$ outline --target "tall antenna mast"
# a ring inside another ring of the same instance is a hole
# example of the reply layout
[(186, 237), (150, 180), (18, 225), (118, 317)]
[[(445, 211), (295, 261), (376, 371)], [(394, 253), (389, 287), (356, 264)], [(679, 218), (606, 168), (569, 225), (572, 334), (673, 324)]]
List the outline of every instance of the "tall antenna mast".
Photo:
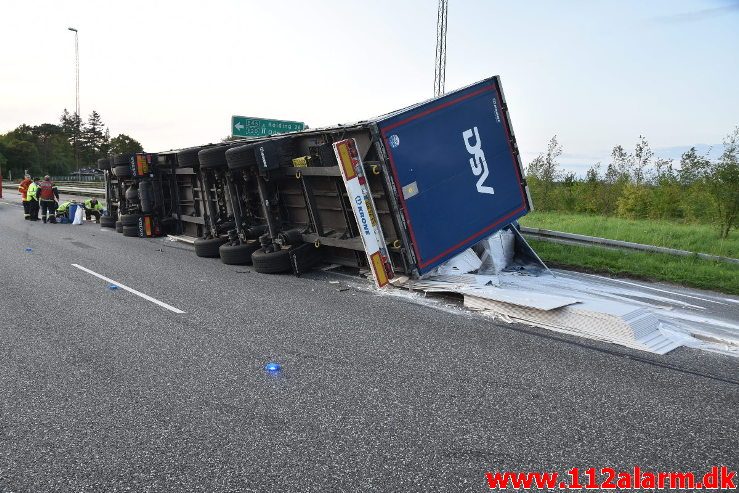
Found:
[(434, 98), (443, 95), (445, 91), (446, 50), (447, 24), (448, 0), (439, 0), (437, 19), (437, 32), (436, 45), (435, 66), (434, 89)]
[(75, 159), (78, 177), (80, 173), (78, 143), (78, 133), (79, 129), (77, 124), (81, 121), (79, 94), (79, 57), (78, 34), (78, 30), (72, 27), (68, 27), (68, 30), (74, 32), (75, 40), (75, 124), (74, 143)]

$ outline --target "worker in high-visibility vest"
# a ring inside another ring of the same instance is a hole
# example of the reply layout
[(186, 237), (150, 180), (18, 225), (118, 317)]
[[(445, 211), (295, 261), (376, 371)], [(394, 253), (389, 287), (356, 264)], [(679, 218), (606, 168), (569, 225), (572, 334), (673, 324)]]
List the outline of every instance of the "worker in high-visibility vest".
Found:
[(83, 204), (85, 209), (86, 220), (90, 221), (92, 216), (95, 216), (95, 222), (98, 223), (100, 222), (101, 213), (104, 209), (102, 205), (98, 201), (96, 198), (92, 198), (85, 200)]
[(27, 200), (29, 204), (29, 213), (31, 221), (38, 221), (39, 210), (38, 193), (39, 189), (38, 182), (38, 178), (34, 177), (31, 184), (29, 184), (26, 195), (27, 195)]
[(56, 215), (57, 219), (61, 219), (63, 217), (69, 219), (69, 213), (70, 205), (77, 202), (71, 201), (65, 201), (60, 203), (56, 210)]
[(28, 188), (32, 182), (30, 175), (25, 175), (24, 180), (20, 182), (18, 190), (21, 195), (24, 212), (24, 219), (30, 220), (29, 205), (27, 198), (27, 192)]

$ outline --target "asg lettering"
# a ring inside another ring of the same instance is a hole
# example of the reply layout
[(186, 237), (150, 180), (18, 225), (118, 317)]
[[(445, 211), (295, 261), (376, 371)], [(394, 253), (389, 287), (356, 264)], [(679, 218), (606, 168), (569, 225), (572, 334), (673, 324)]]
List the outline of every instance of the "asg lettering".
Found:
[[(479, 177), (476, 186), (478, 192), (486, 194), (494, 194), (494, 187), (485, 186), (484, 183), (489, 174), (488, 166), (485, 157), (484, 153), (481, 147), (481, 142), (477, 126), (467, 130), (462, 133), (463, 139), (467, 150), (472, 156), (469, 161), (473, 174)], [(470, 142), (474, 136), (474, 145)]]

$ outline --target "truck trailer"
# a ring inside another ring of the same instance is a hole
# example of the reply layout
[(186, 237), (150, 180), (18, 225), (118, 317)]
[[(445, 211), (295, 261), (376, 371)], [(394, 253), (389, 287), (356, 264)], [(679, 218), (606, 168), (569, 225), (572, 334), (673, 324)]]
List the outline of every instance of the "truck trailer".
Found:
[[(421, 276), (526, 214), (532, 207), (500, 78), (496, 76), (422, 103), (375, 118), (356, 123), (158, 153), (148, 181), (167, 191), (156, 195), (169, 202), (159, 207), (176, 235), (193, 237), (198, 256), (218, 256), (228, 264), (253, 264), (256, 272), (303, 272), (321, 261), (371, 270), (378, 286), (384, 286), (398, 273)], [(148, 158), (130, 157), (131, 166)]]

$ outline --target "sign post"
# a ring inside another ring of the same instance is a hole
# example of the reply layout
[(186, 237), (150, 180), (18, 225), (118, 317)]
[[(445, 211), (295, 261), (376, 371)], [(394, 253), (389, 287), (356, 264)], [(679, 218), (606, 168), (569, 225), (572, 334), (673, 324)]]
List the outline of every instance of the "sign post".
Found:
[(300, 131), (305, 128), (305, 124), (302, 122), (281, 120), (267, 119), (255, 117), (239, 116), (232, 116), (231, 121), (231, 133), (233, 137), (261, 137), (290, 132)]

